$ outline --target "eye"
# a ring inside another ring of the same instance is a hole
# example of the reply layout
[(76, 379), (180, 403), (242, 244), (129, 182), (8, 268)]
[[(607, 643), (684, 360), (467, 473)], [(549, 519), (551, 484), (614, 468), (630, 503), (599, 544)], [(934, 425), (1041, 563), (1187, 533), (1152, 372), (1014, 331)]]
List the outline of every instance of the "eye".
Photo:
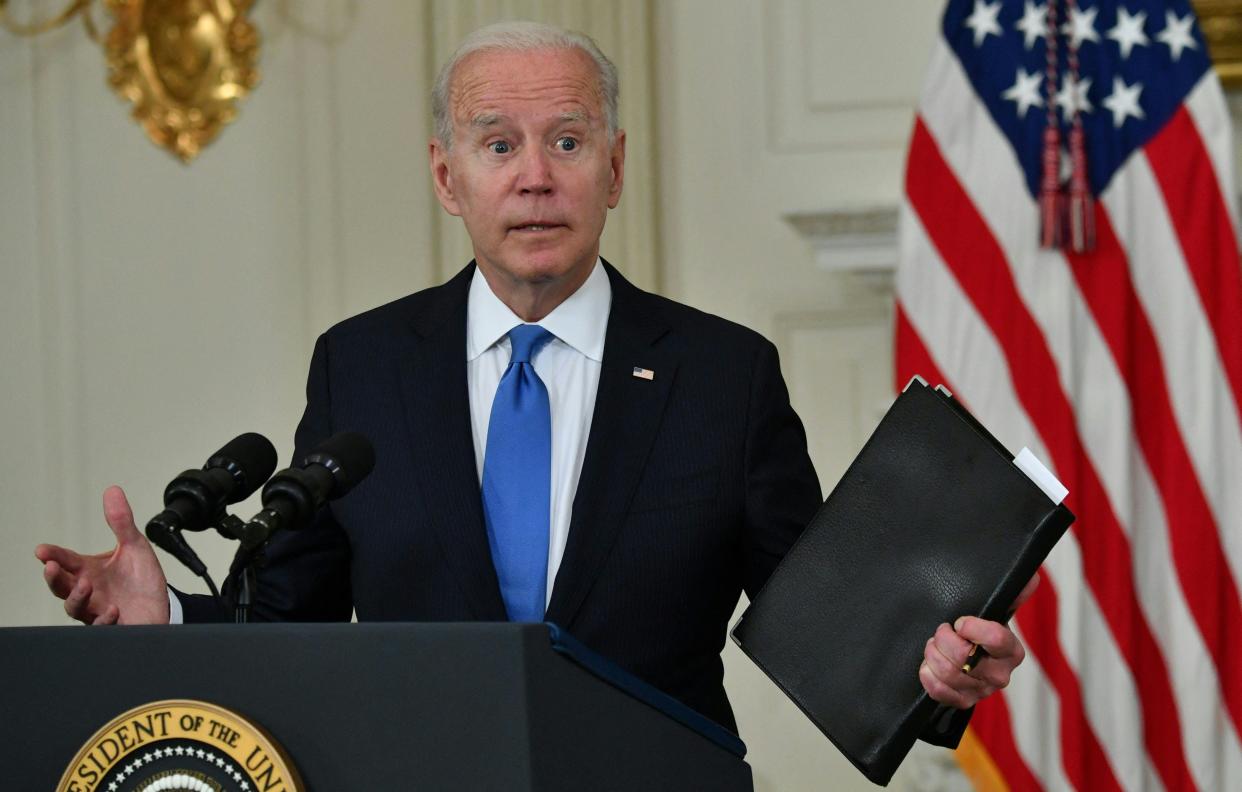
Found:
[(492, 153), (499, 154), (508, 154), (511, 150), (510, 145), (505, 141), (495, 141), (486, 145)]
[(561, 137), (554, 144), (558, 149), (564, 152), (570, 152), (576, 150), (579, 144), (577, 140), (571, 137)]

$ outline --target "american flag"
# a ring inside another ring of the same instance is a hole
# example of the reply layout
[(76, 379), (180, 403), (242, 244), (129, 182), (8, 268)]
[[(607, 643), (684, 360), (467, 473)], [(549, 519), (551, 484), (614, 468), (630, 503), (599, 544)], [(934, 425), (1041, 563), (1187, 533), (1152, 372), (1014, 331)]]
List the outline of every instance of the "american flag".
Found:
[[(978, 707), (959, 757), (980, 788), (1111, 790), (1242, 790), (1242, 346), (1242, 300), (1229, 117), (1193, 11), (1187, 2), (1080, 0), (950, 0), (931, 59), (911, 141), (900, 221), (901, 264), (897, 276), (896, 361), (899, 387), (914, 373), (947, 386), (1011, 448), (1030, 447), (1071, 490), (1067, 503), (1079, 519), (1045, 564), (1042, 585), (1013, 621), (1029, 655), (1008, 688)], [(1094, 221), (1094, 241), (1077, 250), (1066, 224), (1058, 247), (1041, 248), (1041, 192), (1060, 196), (1053, 219), (1065, 223), (1075, 178), (1093, 201), (1079, 218)], [(1075, 116), (1085, 161), (1074, 167)]]

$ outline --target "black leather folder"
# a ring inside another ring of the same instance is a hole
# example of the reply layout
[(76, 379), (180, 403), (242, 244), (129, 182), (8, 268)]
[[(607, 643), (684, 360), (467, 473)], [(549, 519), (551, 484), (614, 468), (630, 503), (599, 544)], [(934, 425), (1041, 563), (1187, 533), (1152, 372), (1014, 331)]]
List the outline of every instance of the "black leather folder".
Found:
[(937, 709), (917, 678), (925, 644), (939, 625), (967, 614), (1004, 622), (1016, 597), (1075, 518), (1012, 462), (1014, 457), (944, 389), (932, 389), (917, 377), (897, 399), (831, 494), (733, 629), (733, 639), (872, 782), (885, 786)]

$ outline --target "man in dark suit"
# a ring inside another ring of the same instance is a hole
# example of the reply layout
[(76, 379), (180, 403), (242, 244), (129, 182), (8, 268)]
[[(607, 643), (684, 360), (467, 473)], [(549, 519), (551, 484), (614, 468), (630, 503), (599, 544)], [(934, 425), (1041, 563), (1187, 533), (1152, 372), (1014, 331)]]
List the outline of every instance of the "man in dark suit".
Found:
[[(742, 589), (754, 596), (820, 503), (820, 491), (770, 343), (745, 328), (638, 290), (598, 257), (606, 212), (619, 202), (624, 176), (625, 133), (616, 127), (616, 71), (588, 39), (538, 25), (510, 24), (472, 34), (442, 72), (433, 95), (437, 132), (428, 149), (436, 194), (447, 212), (462, 217), (474, 245), (475, 261), (451, 281), (345, 321), (319, 338), (311, 366), (307, 407), (297, 435), (297, 458), (335, 431), (359, 430), (375, 443), (377, 464), (370, 478), (318, 516), (310, 528), (276, 537), (259, 580), (255, 615), (269, 619), (454, 620), (546, 619), (560, 623), (587, 644), (725, 725), (733, 727), (720, 658), (727, 622)], [(120, 543), (112, 553), (87, 558), (49, 545), (37, 549), (49, 585), (75, 618), (95, 622), (218, 619), (211, 603), (192, 597), (167, 598), (157, 559), (135, 528), (122, 493), (105, 493), (105, 514)], [(1024, 650), (1004, 625), (969, 618), (930, 637), (920, 676), (934, 699), (964, 708), (1006, 683)], [(969, 674), (960, 668), (972, 641), (992, 654)]]

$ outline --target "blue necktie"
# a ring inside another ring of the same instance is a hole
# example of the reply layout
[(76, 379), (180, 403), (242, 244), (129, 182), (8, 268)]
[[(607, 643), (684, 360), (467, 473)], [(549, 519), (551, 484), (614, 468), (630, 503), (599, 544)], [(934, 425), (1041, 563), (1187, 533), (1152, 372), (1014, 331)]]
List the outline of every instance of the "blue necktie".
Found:
[(508, 332), (512, 350), (510, 362), (499, 383), (490, 416), (482, 482), (482, 498), (490, 548), (509, 619), (516, 622), (541, 622), (545, 611), (550, 515), (551, 425), (548, 391), (533, 369), (532, 358), (554, 336), (538, 325), (521, 325)]

